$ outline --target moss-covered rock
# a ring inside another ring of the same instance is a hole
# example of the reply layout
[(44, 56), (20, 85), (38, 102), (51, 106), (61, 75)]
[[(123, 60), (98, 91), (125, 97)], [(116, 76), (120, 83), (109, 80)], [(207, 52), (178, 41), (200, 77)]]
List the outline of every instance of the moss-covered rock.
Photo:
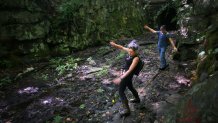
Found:
[(47, 21), (43, 21), (43, 22), (36, 24), (16, 24), (4, 26), (0, 28), (1, 32), (0, 34), (1, 38), (6, 39), (11, 39), (22, 40), (20, 41), (25, 40), (30, 40), (43, 38), (48, 34), (49, 30), (49, 22)]
[(197, 64), (196, 72), (197, 74), (197, 78), (193, 84), (191, 89), (187, 93), (185, 97), (174, 107), (171, 108), (168, 113), (166, 113), (164, 122), (169, 123), (174, 123), (172, 122), (179, 123), (187, 122), (194, 123), (192, 122), (210, 123), (214, 123), (218, 121), (218, 109), (217, 105), (218, 99), (218, 82), (217, 84), (218, 76), (217, 66), (218, 60), (218, 42), (217, 44), (218, 36), (218, 31), (217, 20), (218, 16), (217, 13), (218, 3), (214, 0), (194, 0), (194, 6), (192, 15), (192, 18), (190, 14), (191, 21), (187, 23), (189, 31), (195, 32), (203, 37), (205, 36), (202, 41), (200, 48), (196, 47), (195, 49), (199, 48), (199, 54), (196, 60)]
[(29, 0), (1, 0), (0, 3), (0, 5), (1, 9), (8, 10), (16, 10), (14, 11), (19, 10), (25, 10), (25, 9), (29, 11), (42, 11), (42, 9), (37, 5), (35, 1)]
[(168, 113), (165, 114), (164, 122), (167, 123), (179, 123), (188, 122), (192, 123), (196, 122), (209, 123), (216, 123), (214, 122), (218, 121), (218, 108), (217, 104), (218, 100), (218, 93), (217, 88), (218, 90), (218, 84), (216, 80), (218, 79), (218, 72), (216, 72), (203, 82), (197, 84), (190, 89), (185, 98), (184, 98), (179, 102), (177, 106), (171, 108)]
[(0, 11), (0, 24), (4, 25), (5, 24), (9, 25), (10, 24), (31, 24), (36, 23), (42, 20), (44, 15), (42, 13), (38, 12), (33, 13), (28, 11), (22, 11), (18, 12), (14, 11), (16, 12), (10, 11)]
[(18, 64), (22, 62), (22, 58), (24, 55), (31, 56), (41, 56), (48, 55), (48, 48), (43, 49), (39, 49), (41, 48), (40, 46), (36, 53), (36, 51), (33, 52), (32, 50), (36, 43), (37, 44), (42, 42), (37, 42), (42, 39), (43, 39), (48, 35), (50, 27), (50, 23), (47, 16), (46, 17), (47, 13), (46, 14), (40, 5), (40, 4), (35, 1), (27, 0), (1, 0), (0, 3), (0, 36), (1, 48), (2, 46), (0, 55), (1, 59), (4, 59), (10, 61), (13, 63)]

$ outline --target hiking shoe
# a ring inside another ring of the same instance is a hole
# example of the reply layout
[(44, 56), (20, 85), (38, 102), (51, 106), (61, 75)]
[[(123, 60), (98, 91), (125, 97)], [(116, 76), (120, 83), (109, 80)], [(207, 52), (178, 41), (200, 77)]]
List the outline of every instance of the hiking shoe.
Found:
[(168, 66), (169, 68), (169, 64), (168, 64), (164, 67), (158, 69), (161, 70), (165, 70)]
[(120, 117), (124, 117), (123, 116), (125, 117), (130, 115), (130, 109), (128, 103), (128, 101), (126, 100), (124, 101), (122, 101), (123, 110), (120, 112)]

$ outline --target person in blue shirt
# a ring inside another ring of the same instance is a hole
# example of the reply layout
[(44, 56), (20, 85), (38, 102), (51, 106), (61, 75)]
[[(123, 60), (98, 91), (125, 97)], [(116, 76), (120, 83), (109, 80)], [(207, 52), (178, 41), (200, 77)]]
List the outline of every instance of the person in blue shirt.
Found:
[(160, 68), (158, 69), (162, 70), (166, 69), (169, 65), (166, 63), (165, 54), (168, 44), (169, 42), (172, 46), (175, 53), (177, 51), (177, 49), (173, 41), (170, 36), (170, 34), (166, 31), (166, 27), (167, 26), (163, 25), (160, 27), (160, 31), (157, 31), (151, 28), (146, 25), (144, 25), (144, 28), (150, 31), (150, 32), (158, 34), (158, 47), (160, 58)]

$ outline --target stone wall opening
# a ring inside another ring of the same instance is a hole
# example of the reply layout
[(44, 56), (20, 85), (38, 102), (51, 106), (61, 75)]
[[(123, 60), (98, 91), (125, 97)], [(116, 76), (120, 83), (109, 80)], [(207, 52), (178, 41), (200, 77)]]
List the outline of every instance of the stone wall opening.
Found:
[(159, 28), (161, 25), (166, 25), (168, 31), (176, 30), (178, 29), (177, 18), (176, 19), (177, 14), (176, 9), (171, 7), (167, 7), (166, 9), (161, 12), (157, 18), (157, 23)]

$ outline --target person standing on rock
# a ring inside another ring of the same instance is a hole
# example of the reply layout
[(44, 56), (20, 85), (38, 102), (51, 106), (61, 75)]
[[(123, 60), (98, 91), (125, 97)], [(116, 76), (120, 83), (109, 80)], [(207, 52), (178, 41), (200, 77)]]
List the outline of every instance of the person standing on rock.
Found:
[(128, 53), (128, 57), (124, 60), (126, 60), (125, 69), (124, 67), (125, 72), (119, 77), (113, 80), (114, 83), (118, 85), (119, 85), (119, 95), (123, 105), (123, 108), (124, 110), (120, 112), (121, 117), (130, 115), (130, 109), (128, 104), (128, 100), (124, 92), (126, 88), (127, 87), (128, 87), (130, 91), (131, 91), (135, 98), (135, 99), (130, 100), (130, 102), (135, 103), (140, 103), (140, 99), (138, 93), (134, 87), (133, 88), (132, 79), (133, 77), (136, 72), (137, 74), (138, 68), (140, 68), (141, 61), (137, 54), (138, 45), (136, 44), (135, 40), (129, 43), (127, 48), (117, 44), (112, 41), (110, 42), (111, 46), (115, 47), (116, 48), (120, 49), (127, 52)]
[(163, 25), (160, 27), (160, 31), (155, 31), (155, 30), (151, 28), (146, 25), (144, 25), (144, 28), (150, 31), (150, 32), (158, 34), (158, 47), (160, 58), (160, 68), (158, 69), (163, 70), (164, 70), (169, 66), (166, 61), (165, 54), (167, 47), (169, 43), (171, 44), (174, 50), (175, 53), (177, 50), (173, 41), (170, 37), (169, 33), (166, 31), (166, 27), (167, 26)]

